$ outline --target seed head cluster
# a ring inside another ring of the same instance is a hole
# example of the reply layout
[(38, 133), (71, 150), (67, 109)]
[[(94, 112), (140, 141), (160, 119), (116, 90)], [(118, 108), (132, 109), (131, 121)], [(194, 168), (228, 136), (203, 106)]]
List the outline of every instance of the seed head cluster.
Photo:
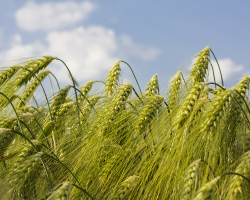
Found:
[[(210, 53), (215, 57), (210, 47), (205, 47), (191, 62), (186, 62), (175, 75), (166, 87), (161, 86), (156, 73), (141, 92), (141, 86), (135, 87), (130, 83), (123, 81), (120, 63), (125, 61), (117, 61), (104, 79), (89, 82), (72, 88), (72, 84), (60, 87), (55, 75), (49, 71), (50, 63), (55, 59), (61, 61), (62, 67), (70, 68), (61, 60), (52, 56), (45, 56), (40, 59), (32, 59), (0, 70), (0, 173), (0, 199), (22, 199), (31, 200), (36, 199), (53, 200), (90, 199), (103, 200), (122, 199), (126, 200), (135, 199), (151, 200), (164, 199), (203, 200), (216, 199), (249, 199), (250, 193), (249, 187), (250, 173), (250, 112), (249, 91), (250, 77), (246, 75), (232, 88), (223, 85), (223, 81), (214, 79), (214, 83), (209, 82), (210, 60)], [(59, 87), (53, 87), (54, 80), (51, 81), (51, 91), (46, 78), (50, 73), (57, 82)], [(39, 86), (44, 86), (43, 93), (39, 92)], [(124, 65), (130, 68), (133, 75), (134, 73), (129, 65)], [(71, 74), (74, 84), (76, 79)], [(214, 69), (220, 66), (216, 65)]]

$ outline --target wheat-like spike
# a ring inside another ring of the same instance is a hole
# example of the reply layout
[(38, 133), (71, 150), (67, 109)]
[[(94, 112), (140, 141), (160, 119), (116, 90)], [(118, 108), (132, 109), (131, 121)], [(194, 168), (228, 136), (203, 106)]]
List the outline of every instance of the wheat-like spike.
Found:
[(71, 191), (72, 187), (72, 183), (68, 181), (64, 182), (63, 182), (62, 186), (52, 193), (47, 199), (48, 200), (69, 200), (70, 198)]
[[(244, 105), (244, 100), (246, 93), (246, 92), (249, 88), (250, 78), (250, 76), (246, 76), (245, 74), (241, 81), (237, 84), (233, 90), (238, 92), (235, 93), (235, 98), (237, 99), (238, 103), (241, 103), (239, 104)], [(241, 110), (239, 106), (237, 105), (233, 108), (234, 110), (234, 114), (238, 117), (241, 112)], [(239, 120), (240, 120), (239, 116), (238, 119)]]
[(202, 124), (201, 129), (200, 127), (201, 132), (206, 133), (210, 133), (212, 134), (215, 130), (222, 117), (224, 112), (227, 110), (228, 110), (230, 100), (231, 102), (232, 100), (232, 90), (226, 90), (218, 96), (216, 96), (214, 100), (212, 102), (212, 106), (211, 110), (207, 113), (206, 118), (206, 119)]
[(62, 104), (59, 111), (58, 112), (57, 117), (60, 117), (65, 115), (75, 104), (74, 102), (70, 102)]
[(40, 73), (37, 76), (37, 77), (39, 80), (39, 82), (36, 78), (32, 78), (34, 79), (30, 82), (30, 84), (26, 86), (25, 90), (21, 96), (22, 102), (20, 102), (18, 107), (24, 106), (23, 105), (23, 103), (27, 103), (30, 99), (39, 85), (40, 85), (40, 81), (41, 82), (46, 78), (49, 73), (51, 73), (50, 70), (46, 69), (44, 70)]
[(180, 71), (178, 71), (174, 77), (171, 82), (169, 93), (168, 102), (168, 104), (170, 108), (170, 110), (172, 110), (176, 103), (180, 88), (181, 84), (181, 80), (182, 72)]
[[(245, 76), (241, 78), (243, 79), (236, 85), (236, 86), (232, 88), (232, 90), (234, 93), (234, 99), (228, 103), (230, 103), (229, 116), (228, 114), (229, 119), (232, 119), (232, 123), (230, 125), (229, 129), (235, 132), (236, 125), (236, 123), (239, 128), (239, 125), (245, 120), (242, 120), (243, 117), (241, 108), (240, 107), (241, 104), (244, 110), (245, 102), (247, 102), (246, 96), (246, 92), (249, 88), (250, 78), (250, 76), (243, 75)], [(240, 105), (238, 105), (239, 103)]]
[[(16, 159), (16, 164), (15, 162), (14, 168), (16, 168), (22, 163), (30, 156), (33, 154), (34, 154), (34, 149), (31, 145), (31, 144), (28, 143), (28, 144), (23, 145), (21, 151), (18, 155)], [(41, 143), (41, 142), (37, 140), (31, 140), (33, 144), (37, 146), (42, 144)]]
[(8, 117), (0, 121), (0, 126), (1, 128), (12, 129), (17, 130), (18, 128), (18, 122), (16, 118), (17, 117)]
[(133, 86), (129, 83), (126, 84), (119, 88), (119, 89), (116, 96), (115, 97), (114, 101), (115, 103), (112, 109), (111, 113), (112, 117), (111, 118), (113, 117), (122, 110), (123, 110), (127, 101), (127, 100), (131, 94)]
[(118, 61), (117, 61), (113, 67), (109, 72), (108, 76), (105, 90), (106, 94), (110, 96), (111, 95), (113, 94), (118, 84), (120, 72), (121, 71), (120, 64), (121, 60), (120, 60)]
[(39, 67), (37, 68), (36, 68), (35, 72), (36, 74), (40, 71), (44, 69), (55, 59), (57, 58), (54, 56), (43, 56), (43, 58), (41, 59), (39, 59), (39, 63), (37, 63)]
[(250, 76), (244, 75), (244, 76), (241, 81), (237, 84), (236, 89), (242, 96), (243, 97), (245, 97), (246, 91), (248, 88), (249, 90)]
[(46, 68), (55, 58), (56, 57), (50, 56), (45, 56), (41, 59), (28, 61), (25, 63), (24, 63), (22, 67), (25, 68), (25, 69), (20, 69), (19, 72), (15, 78), (18, 80), (17, 85), (21, 86), (22, 85), (25, 83), (27, 83), (33, 76), (34, 75), (29, 72), (30, 71), (24, 70), (27, 69), (36, 74), (40, 71)]
[[(228, 195), (229, 199), (238, 199), (240, 198), (239, 195), (242, 194), (242, 187), (244, 183), (244, 178), (240, 176), (236, 175), (231, 179), (231, 185), (230, 183)], [(240, 161), (240, 163), (236, 169), (236, 173), (244, 175), (244, 176), (249, 178), (250, 176), (250, 168), (249, 170), (250, 162), (250, 151), (247, 151), (242, 157)], [(245, 183), (248, 184), (250, 183)]]
[(1, 158), (4, 154), (7, 148), (13, 140), (15, 137), (15, 135), (16, 134), (12, 133), (10, 129), (0, 128), (0, 156)]
[(159, 87), (157, 75), (156, 73), (151, 79), (147, 85), (146, 92), (146, 94), (144, 95), (148, 96), (152, 96), (156, 94), (159, 94)]
[(209, 93), (213, 90), (207, 86), (205, 86), (201, 94), (200, 93), (200, 98), (208, 98)]
[(194, 64), (194, 65), (191, 71), (191, 78), (193, 83), (200, 82), (204, 82), (204, 78), (205, 78), (208, 67), (209, 61), (210, 51), (210, 47), (207, 47), (200, 51), (199, 55), (198, 53), (198, 58)]
[(73, 99), (70, 97), (66, 97), (65, 99), (65, 103), (73, 102)]
[(55, 117), (56, 123), (54, 127), (56, 130), (59, 126), (60, 128), (60, 123), (61, 123), (72, 108), (74, 108), (74, 111), (76, 111), (76, 107), (75, 102), (67, 102), (67, 104), (65, 99), (65, 103), (63, 103), (60, 107), (60, 108), (54, 117)]
[(214, 90), (211, 89), (210, 93), (215, 94), (213, 95), (218, 95), (225, 90), (226, 90), (226, 88), (222, 86), (222, 88), (220, 87), (218, 87)]
[(110, 110), (109, 112), (110, 108), (107, 108), (106, 110), (108, 114), (107, 113), (106, 120), (106, 124), (104, 128), (103, 133), (105, 135), (107, 130), (110, 125), (110, 124), (115, 118), (120, 111), (124, 109), (126, 104), (127, 100), (129, 97), (132, 91), (133, 86), (129, 83), (127, 83), (118, 89), (117, 93), (114, 98), (113, 102), (116, 102), (112, 105), (111, 112)]
[(203, 91), (205, 84), (203, 83), (196, 83), (189, 92), (188, 95), (185, 99), (177, 115), (176, 121), (175, 121), (177, 128), (181, 127), (186, 119), (190, 116), (191, 111), (193, 110), (194, 106), (199, 98), (202, 91)]
[(18, 65), (13, 65), (15, 66), (12, 66), (8, 69), (5, 70), (1, 72), (0, 77), (0, 86), (1, 86), (15, 74), (20, 68)]
[[(23, 85), (28, 83), (34, 75), (35, 74), (47, 67), (47, 65), (56, 57), (48, 56), (44, 56), (44, 58), (36, 60), (32, 60), (25, 62), (23, 65), (15, 66), (20, 68), (13, 78), (5, 84), (2, 86), (1, 91), (6, 94), (9, 98)], [(0, 106), (5, 107), (10, 103), (4, 98), (2, 97), (1, 97)], [(10, 92), (9, 88), (12, 88)]]
[(213, 195), (215, 187), (220, 178), (220, 176), (219, 176), (215, 178), (211, 181), (207, 183), (200, 189), (199, 190), (197, 196), (193, 199), (196, 200), (211, 200), (213, 199)]
[(91, 111), (95, 105), (101, 97), (99, 96), (94, 96), (88, 99), (90, 101), (88, 102), (87, 102), (85, 106), (84, 106), (82, 110), (84, 118), (87, 118), (90, 114)]
[(58, 91), (58, 93), (53, 100), (53, 102), (51, 106), (51, 113), (53, 118), (55, 118), (57, 112), (60, 108), (60, 106), (64, 103), (68, 93), (71, 87), (72, 86), (67, 86), (63, 88)]
[[(91, 89), (93, 85), (95, 82), (96, 81), (90, 81), (84, 85), (81, 90), (82, 94), (86, 97)], [(79, 95), (78, 100), (79, 103), (85, 100), (85, 98), (81, 95)]]
[(33, 106), (29, 105), (25, 106), (20, 107), (22, 108), (18, 108), (17, 112), (21, 115), (23, 113), (30, 113), (34, 114), (36, 111), (36, 110)]
[(19, 163), (19, 165), (14, 169), (10, 175), (10, 183), (14, 186), (18, 187), (22, 187), (31, 174), (35, 173), (42, 165), (41, 164), (41, 157), (43, 154), (43, 152), (39, 152), (34, 155), (32, 155), (26, 158), (24, 162)]
[(139, 117), (138, 118), (135, 125), (135, 132), (139, 134), (140, 134), (144, 131), (147, 126), (153, 119), (157, 109), (162, 105), (165, 100), (165, 98), (164, 97), (159, 95), (154, 95), (156, 96), (152, 96), (148, 97), (149, 100), (147, 104), (143, 107)]
[(130, 176), (123, 181), (119, 187), (116, 193), (111, 199), (113, 200), (117, 200), (128, 199), (128, 197), (135, 186), (137, 185), (138, 181), (140, 178), (139, 176), (133, 175), (134, 176)]
[(184, 189), (182, 193), (181, 198), (183, 200), (187, 200), (192, 199), (194, 193), (197, 188), (197, 185), (199, 177), (199, 167), (200, 159), (195, 161), (188, 167), (185, 177), (184, 182)]

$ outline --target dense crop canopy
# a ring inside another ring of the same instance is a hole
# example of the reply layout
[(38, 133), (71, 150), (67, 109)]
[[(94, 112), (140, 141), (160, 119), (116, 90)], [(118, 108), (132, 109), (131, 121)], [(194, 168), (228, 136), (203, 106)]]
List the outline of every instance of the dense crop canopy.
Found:
[[(144, 92), (137, 92), (132, 84), (120, 82), (121, 63), (130, 67), (126, 62), (119, 60), (107, 75), (107, 79), (103, 81), (90, 81), (81, 87), (76, 87), (74, 77), (72, 85), (61, 88), (51, 95), (46, 94), (42, 82), (52, 73), (47, 69), (52, 61), (61, 59), (49, 56), (32, 60), (2, 69), (0, 73), (0, 159), (1, 163), (0, 180), (1, 188), (0, 193), (1, 199), (77, 199), (94, 199), (98, 200), (127, 199), (181, 199), (194, 200), (209, 199), (250, 199), (250, 109), (248, 92), (250, 77), (245, 75), (236, 86), (228, 89), (223, 86), (223, 79), (218, 82), (208, 83), (208, 73), (211, 67), (210, 54), (214, 55), (208, 46), (194, 57), (195, 61), (189, 72), (178, 71), (168, 86), (161, 90), (156, 74), (150, 80)], [(37, 102), (34, 95), (39, 86), (43, 89), (44, 101)]]

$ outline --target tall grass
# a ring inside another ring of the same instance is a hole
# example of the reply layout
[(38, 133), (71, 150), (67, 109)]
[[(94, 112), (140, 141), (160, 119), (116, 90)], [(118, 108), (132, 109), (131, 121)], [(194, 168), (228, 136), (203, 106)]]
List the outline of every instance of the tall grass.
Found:
[(50, 72), (47, 68), (52, 61), (59, 58), (47, 56), (41, 59), (29, 61), (5, 68), (0, 72), (0, 159), (1, 163), (0, 180), (0, 195), (2, 199), (132, 199), (250, 199), (250, 172), (249, 168), (250, 158), (250, 114), (248, 93), (250, 77), (245, 75), (235, 87), (227, 88), (216, 83), (207, 83), (210, 64), (210, 48), (206, 47), (194, 57), (196, 61), (188, 73), (177, 72), (172, 81), (160, 92), (157, 75), (153, 75), (144, 92), (137, 92), (131, 83), (120, 83), (121, 62), (127, 63), (119, 60), (107, 75), (107, 80), (90, 81), (81, 87), (77, 88), (73, 78), (73, 84), (60, 89), (54, 94), (48, 95), (44, 89), (44, 101), (35, 102), (33, 96), (35, 92)]

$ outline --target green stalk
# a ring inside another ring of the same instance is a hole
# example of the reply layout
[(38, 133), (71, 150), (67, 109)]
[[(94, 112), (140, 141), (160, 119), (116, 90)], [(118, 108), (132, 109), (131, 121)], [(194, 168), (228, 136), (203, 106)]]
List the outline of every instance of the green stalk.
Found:
[(51, 72), (50, 74), (53, 76), (57, 83), (58, 88), (60, 91), (60, 86), (58, 81), (55, 75)]
[(14, 111), (17, 118), (20, 129), (22, 133), (23, 134), (24, 134), (21, 124), (21, 123), (16, 110), (14, 106), (10, 100), (4, 93), (0, 92), (1, 96), (2, 95), (8, 100), (12, 107)]
[(140, 97), (137, 93), (135, 89), (133, 88), (135, 87), (132, 88), (137, 97), (139, 98), (142, 103), (143, 103), (142, 99)]
[[(215, 75), (213, 66), (210, 60), (210, 64), (212, 69), (214, 81), (216, 83)], [(216, 90), (216, 86), (215, 84), (215, 88)]]
[(51, 90), (53, 98), (54, 98), (54, 92), (52, 82), (50, 76), (48, 76), (50, 82)]
[(246, 180), (247, 180), (247, 181), (250, 185), (250, 180), (248, 178), (241, 174), (233, 172), (229, 172), (222, 174), (221, 177), (227, 175), (236, 175), (240, 176)]
[(45, 170), (45, 171), (47, 178), (48, 184), (51, 191), (52, 192), (53, 192), (53, 188), (51, 182), (48, 172), (47, 168), (42, 158), (40, 156), (40, 159)]
[(167, 102), (164, 102), (164, 103), (166, 106), (168, 110), (168, 113), (170, 113), (170, 110), (168, 105)]
[[(59, 159), (55, 158), (54, 157), (49, 155), (46, 153), (43, 154), (50, 158), (56, 161), (64, 167), (73, 177), (80, 186), (80, 183), (76, 177), (67, 166), (62, 163)], [(86, 194), (92, 199), (93, 199), (87, 192)], [(82, 190), (85, 195), (85, 191), (87, 190)]]
[(126, 64), (130, 69), (136, 81), (138, 87), (140, 91), (142, 97), (143, 97), (142, 92), (136, 77), (131, 67), (127, 62), (123, 61), (120, 61)]
[(243, 96), (236, 90), (233, 90), (238, 93), (238, 94), (244, 102), (248, 110), (248, 111), (250, 115), (250, 110), (247, 103), (244, 98), (245, 97), (241, 97)]
[[(77, 88), (75, 88), (87, 101), (90, 105), (92, 108), (93, 109), (95, 110), (92, 104), (90, 102), (87, 98), (87, 97), (84, 96), (86, 95), (83, 95), (81, 91)], [(72, 87), (73, 87), (73, 86), (72, 85)], [(95, 112), (96, 112), (97, 111), (95, 111)]]
[[(96, 112), (94, 108), (89, 101), (82, 93), (78, 88), (74, 88), (88, 101), (88, 102), (91, 106), (95, 112)], [(80, 111), (83, 116), (84, 116), (84, 115), (81, 109), (78, 107), (79, 111), (78, 112)], [(72, 87), (73, 87), (73, 86), (72, 85)]]
[(62, 62), (67, 69), (69, 73), (72, 80), (75, 93), (76, 100), (76, 104), (78, 109), (78, 120), (80, 125), (80, 121), (79, 110), (80, 108), (79, 107), (77, 95), (77, 94), (76, 90), (77, 92), (74, 79), (71, 72), (68, 67), (65, 63), (65, 62), (58, 58), (55, 58), (58, 60)]
[(93, 200), (92, 196), (84, 189), (83, 189), (75, 184), (71, 184), (80, 190), (84, 193), (86, 193), (90, 198), (91, 199)]
[(212, 53), (216, 61), (220, 72), (222, 85), (223, 87), (224, 85), (222, 74), (221, 69), (217, 60), (215, 56), (215, 55), (211, 49), (210, 47), (210, 50)]
[(22, 137), (23, 138), (25, 138), (23, 139), (30, 143), (33, 148), (34, 148), (36, 152), (40, 152), (39, 151), (35, 145), (30, 141), (32, 140), (28, 140), (30, 139), (24, 135), (25, 134), (18, 132), (20, 131), (12, 130), (10, 131)]
[(21, 120), (20, 121), (27, 129), (29, 131), (32, 138), (33, 139), (35, 140), (35, 137), (30, 129), (27, 125), (26, 123)]

